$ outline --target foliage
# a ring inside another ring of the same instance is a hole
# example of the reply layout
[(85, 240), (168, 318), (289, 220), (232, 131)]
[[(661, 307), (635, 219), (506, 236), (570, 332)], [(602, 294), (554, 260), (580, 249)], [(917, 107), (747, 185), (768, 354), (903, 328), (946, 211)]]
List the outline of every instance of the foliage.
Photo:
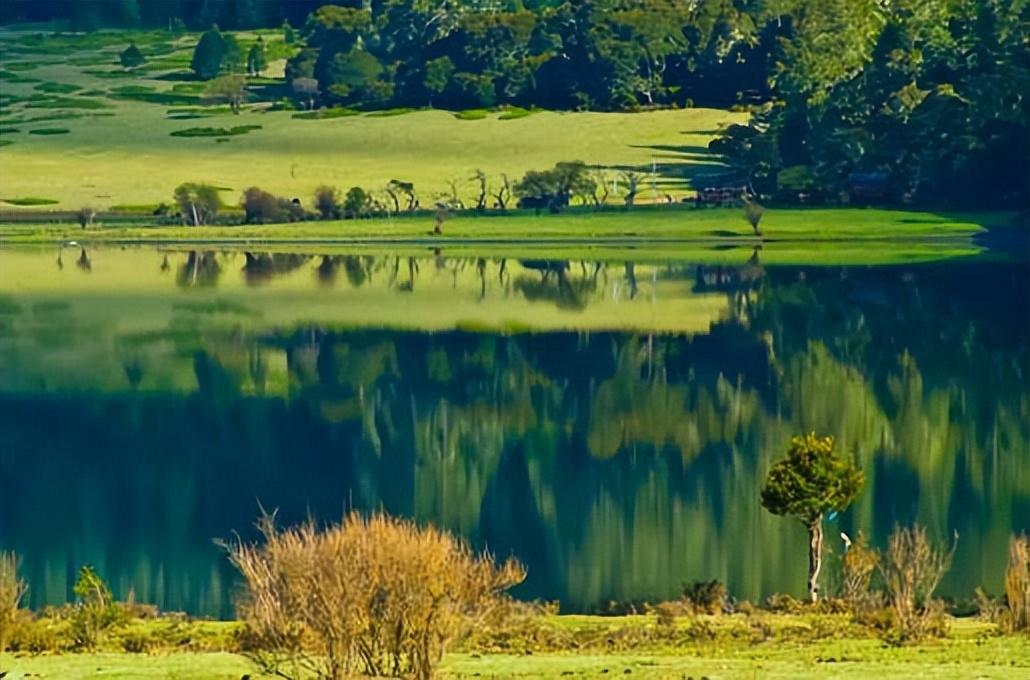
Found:
[(201, 183), (183, 183), (176, 188), (174, 194), (174, 201), (178, 205), (184, 225), (196, 226), (207, 225), (217, 213), (222, 205), (217, 187)]
[(1030, 631), (1030, 536), (1024, 535), (1012, 536), (1010, 543), (1009, 560), (1005, 578), (1005, 587), (1008, 612), (1008, 624), (1011, 629), (1016, 631), (1021, 630)]
[(247, 59), (247, 73), (252, 76), (259, 76), (267, 67), (267, 61), (265, 47), (263, 39), (259, 35), (258, 39), (248, 52)]
[(811, 434), (792, 437), (786, 457), (773, 465), (768, 474), (761, 496), (763, 506), (773, 514), (796, 516), (806, 527), (821, 521), (827, 512), (844, 510), (856, 497), (864, 481), (864, 475), (851, 461), (836, 454), (834, 439), (828, 436), (821, 437)]
[(208, 84), (205, 90), (205, 96), (214, 103), (228, 104), (233, 114), (239, 114), (242, 106), (246, 99), (246, 81), (244, 76), (228, 74), (212, 79)]
[(372, 198), (365, 190), (360, 187), (351, 187), (347, 192), (344, 199), (342, 207), (344, 217), (352, 219), (367, 216), (372, 208)]
[(417, 678), (430, 678), (449, 644), (472, 623), (490, 615), (502, 600), (503, 591), (524, 579), (524, 569), (513, 560), (498, 566), (488, 555), (476, 556), (468, 546), (444, 532), (378, 514), (367, 518), (351, 513), (342, 523), (320, 529), (310, 522), (294, 529), (278, 530), (268, 515), (258, 523), (265, 540), (264, 546), (230, 545), (230, 558), (243, 576), (248, 590), (240, 611), (257, 658), (264, 660), (272, 670), (298, 663), (309, 667), (320, 677), (334, 679), (355, 671), (374, 676), (410, 674)]
[(94, 649), (108, 629), (124, 621), (123, 612), (114, 599), (108, 586), (89, 565), (81, 568), (73, 589), (77, 600), (70, 619), (70, 633), (74, 647), (78, 649)]
[(190, 67), (200, 80), (209, 80), (217, 76), (223, 70), (223, 61), (226, 55), (226, 45), (222, 35), (216, 26), (203, 33), (196, 46), (192, 57)]
[(334, 187), (326, 185), (322, 185), (315, 189), (314, 195), (315, 203), (315, 207), (322, 219), (334, 219), (340, 217), (342, 208), (340, 193), (338, 189)]
[(728, 593), (724, 584), (717, 580), (695, 582), (684, 588), (684, 598), (689, 604), (694, 612), (713, 615), (722, 613), (728, 602)]
[(21, 604), (27, 590), (26, 583), (18, 576), (19, 560), (16, 554), (12, 552), (0, 552), (0, 653), (6, 651), (13, 632), (20, 621)]
[(292, 222), (304, 220), (304, 210), (299, 204), (285, 198), (279, 197), (255, 187), (246, 189), (241, 200), (241, 205), (245, 214), (245, 223), (250, 224), (258, 224)]
[(880, 556), (876, 550), (870, 547), (864, 535), (860, 531), (856, 538), (846, 549), (841, 559), (842, 578), (840, 596), (847, 604), (852, 614), (861, 617), (870, 615), (882, 605), (882, 599), (871, 590), (872, 578), (879, 565)]
[(143, 65), (146, 60), (134, 42), (130, 44), (126, 49), (120, 53), (120, 63), (124, 68), (129, 69)]
[(934, 546), (929, 539), (925, 528), (920, 526), (906, 527), (897, 526), (888, 540), (888, 547), (879, 560), (879, 566), (894, 617), (894, 625), (890, 639), (900, 642), (919, 640), (929, 635), (942, 633), (942, 605), (933, 599), (933, 593), (950, 567), (958, 539), (956, 534), (950, 551), (945, 551)]
[(761, 504), (773, 514), (794, 516), (804, 524), (809, 534), (809, 569), (808, 590), (811, 601), (816, 602), (818, 595), (818, 579), (822, 563), (823, 519), (827, 512), (844, 510), (858, 494), (864, 482), (864, 475), (850, 460), (836, 455), (833, 437), (819, 437), (811, 434), (792, 437), (786, 457), (773, 465), (769, 472), (761, 492)]
[(591, 194), (596, 183), (591, 176), (585, 163), (580, 160), (570, 162), (559, 162), (550, 170), (527, 172), (514, 188), (515, 195), (519, 196), (521, 207), (541, 208), (545, 207), (554, 212), (558, 212), (569, 205), (573, 196)]

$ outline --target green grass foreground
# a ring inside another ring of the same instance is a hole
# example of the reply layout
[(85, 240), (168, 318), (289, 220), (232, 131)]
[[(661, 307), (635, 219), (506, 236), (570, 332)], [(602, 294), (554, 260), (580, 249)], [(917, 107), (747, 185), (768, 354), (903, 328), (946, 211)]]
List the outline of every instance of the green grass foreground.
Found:
[[(952, 620), (949, 638), (900, 647), (888, 646), (867, 631), (850, 624), (845, 615), (787, 614), (700, 617), (706, 634), (691, 642), (689, 633), (673, 646), (654, 641), (654, 617), (549, 616), (543, 625), (554, 631), (566, 631), (577, 647), (561, 650), (516, 642), (507, 649), (498, 649), (498, 641), (485, 645), (474, 640), (446, 657), (439, 675), (444, 678), (547, 678), (627, 676), (646, 679), (717, 678), (722, 680), (764, 678), (944, 678), (1025, 679), (1030, 676), (1030, 638), (999, 635), (993, 624), (967, 619)], [(75, 679), (88, 678), (237, 679), (248, 673), (254, 679), (266, 677), (250, 661), (233, 650), (237, 623), (196, 622), (171, 624), (158, 619), (129, 626), (135, 635), (148, 631), (158, 636), (162, 627), (175, 625), (181, 651), (154, 648), (142, 654), (113, 650), (114, 640), (96, 653), (0, 654), (0, 670), (7, 671), (6, 680), (30, 677)], [(685, 634), (698, 622), (682, 620), (676, 626)]]

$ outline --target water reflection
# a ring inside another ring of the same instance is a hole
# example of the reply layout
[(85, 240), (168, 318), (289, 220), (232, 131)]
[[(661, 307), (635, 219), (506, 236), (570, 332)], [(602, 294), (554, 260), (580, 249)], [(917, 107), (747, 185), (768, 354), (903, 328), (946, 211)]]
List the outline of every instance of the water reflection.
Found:
[[(838, 527), (882, 541), (895, 522), (919, 520), (940, 537), (961, 534), (955, 569), (944, 590), (967, 597), (978, 584), (998, 592), (1008, 534), (1030, 528), (1030, 344), (1026, 264), (961, 262), (913, 267), (849, 268), (762, 267), (757, 256), (735, 265), (617, 263), (476, 258), (199, 252), (165, 254), (93, 253), (93, 270), (77, 289), (63, 283), (29, 286), (0, 272), (0, 485), (5, 491), (0, 543), (24, 554), (34, 604), (64, 600), (77, 566), (88, 561), (139, 599), (200, 613), (228, 615), (233, 575), (210, 540), (250, 526), (260, 502), (293, 521), (307, 514), (335, 518), (347, 507), (387, 509), (451, 528), (502, 555), (514, 553), (530, 565), (522, 596), (558, 599), (570, 610), (674, 594), (683, 582), (720, 577), (742, 598), (804, 588), (804, 533), (799, 527), (761, 511), (756, 491), (769, 464), (792, 433), (811, 429), (833, 433), (865, 468), (869, 486)], [(526, 304), (535, 332), (496, 326), (493, 305)], [(392, 329), (356, 325), (385, 305)], [(353, 296), (366, 301), (360, 315), (340, 311)], [(472, 329), (471, 308), (491, 323)]]

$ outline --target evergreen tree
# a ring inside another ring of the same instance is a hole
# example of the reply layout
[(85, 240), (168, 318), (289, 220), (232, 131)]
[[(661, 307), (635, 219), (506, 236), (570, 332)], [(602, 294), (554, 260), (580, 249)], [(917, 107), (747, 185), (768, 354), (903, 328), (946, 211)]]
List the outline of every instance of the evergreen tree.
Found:
[(145, 63), (145, 58), (133, 42), (120, 54), (120, 61), (123, 67), (127, 69), (135, 68)]
[(265, 47), (263, 39), (259, 36), (257, 42), (250, 48), (247, 58), (247, 71), (250, 76), (259, 76), (267, 67), (267, 61), (265, 53)]
[(191, 68), (199, 79), (208, 80), (215, 77), (220, 73), (225, 53), (225, 42), (216, 24), (201, 36), (195, 49), (191, 62)]

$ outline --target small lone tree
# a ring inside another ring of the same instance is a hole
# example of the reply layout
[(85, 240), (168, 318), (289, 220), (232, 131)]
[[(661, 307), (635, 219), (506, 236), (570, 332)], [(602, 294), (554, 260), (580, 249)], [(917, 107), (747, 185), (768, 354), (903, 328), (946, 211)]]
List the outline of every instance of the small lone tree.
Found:
[(290, 45), (294, 44), (298, 38), (295, 30), (289, 22), (288, 20), (284, 20), (282, 26), (284, 42), (285, 44)]
[(762, 205), (746, 197), (743, 200), (743, 209), (745, 218), (751, 226), (756, 236), (762, 236), (759, 226), (761, 220), (764, 215), (765, 209)]
[(210, 81), (205, 90), (205, 95), (207, 99), (213, 102), (223, 103), (228, 105), (233, 114), (239, 114), (246, 99), (246, 82), (243, 75), (224, 75)]
[(337, 218), (341, 211), (341, 199), (339, 189), (328, 185), (323, 185), (316, 188), (314, 196), (315, 200), (315, 206), (321, 218), (327, 220)]
[(793, 437), (786, 457), (772, 465), (761, 493), (761, 502), (766, 509), (777, 515), (788, 515), (798, 518), (806, 527), (809, 537), (808, 595), (812, 602), (818, 601), (818, 580), (822, 564), (823, 522), (826, 513), (844, 510), (856, 497), (864, 482), (864, 474), (853, 462), (836, 454), (833, 437), (821, 437), (811, 434)]
[(265, 47), (263, 39), (259, 36), (255, 44), (250, 49), (247, 56), (247, 71), (250, 76), (260, 76), (263, 71), (267, 68), (267, 60), (265, 52)]
[(127, 69), (131, 69), (139, 66), (145, 63), (145, 58), (134, 43), (131, 43), (125, 50), (120, 53), (120, 62), (123, 67)]
[(196, 183), (185, 183), (175, 188), (174, 199), (179, 208), (184, 223), (193, 226), (199, 226), (207, 224), (215, 216), (222, 205), (217, 188), (211, 185)]

